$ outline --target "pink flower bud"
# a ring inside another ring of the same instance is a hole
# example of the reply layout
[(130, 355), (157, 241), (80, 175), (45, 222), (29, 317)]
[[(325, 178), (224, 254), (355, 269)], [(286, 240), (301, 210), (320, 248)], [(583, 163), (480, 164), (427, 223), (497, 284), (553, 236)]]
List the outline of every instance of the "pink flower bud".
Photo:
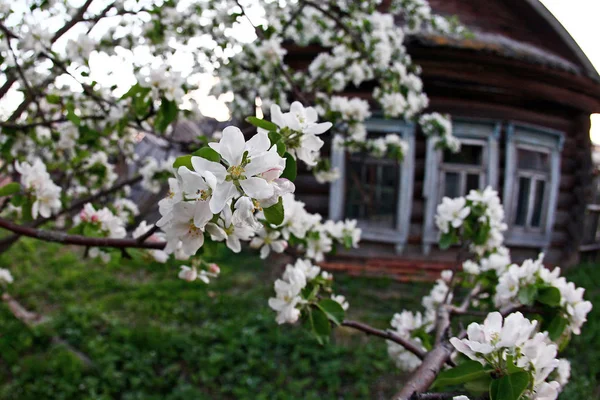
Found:
[(195, 281), (197, 279), (198, 275), (196, 268), (191, 268), (186, 266), (182, 266), (180, 271), (178, 275), (179, 278), (185, 280), (189, 282)]
[(216, 264), (215, 263), (211, 263), (210, 265), (209, 263), (209, 272), (216, 274), (219, 274), (220, 272), (220, 267)]

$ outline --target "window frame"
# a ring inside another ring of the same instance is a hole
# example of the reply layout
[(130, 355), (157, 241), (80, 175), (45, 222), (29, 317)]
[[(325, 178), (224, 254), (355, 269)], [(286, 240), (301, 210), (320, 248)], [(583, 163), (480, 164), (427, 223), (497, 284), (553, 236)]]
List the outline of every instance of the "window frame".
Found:
[[(557, 130), (534, 125), (515, 122), (510, 122), (507, 127), (505, 172), (504, 177), (503, 201), (507, 214), (505, 219), (509, 229), (505, 233), (505, 243), (513, 246), (540, 248), (545, 252), (549, 248), (554, 224), (561, 174), (561, 154), (564, 143), (564, 133)], [(544, 172), (518, 168), (518, 149), (521, 149), (549, 154), (549, 170)], [(520, 177), (530, 177), (531, 185), (525, 226), (516, 225), (515, 221), (517, 212), (520, 181)], [(533, 187), (533, 181), (537, 182), (541, 178), (545, 178), (545, 191), (540, 218), (540, 227), (531, 227), (531, 219), (533, 218), (535, 197), (532, 191), (537, 189), (537, 184)]]
[[(482, 159), (484, 174), (482, 187), (489, 185), (496, 188), (498, 181), (498, 166), (499, 154), (498, 145), (501, 129), (501, 122), (496, 120), (456, 117), (453, 121), (453, 134), (463, 142), (484, 145)], [(435, 215), (437, 207), (443, 196), (441, 190), (444, 178), (443, 152), (435, 147), (434, 138), (427, 138), (426, 149), (425, 172), (423, 191), (423, 197), (425, 201), (425, 214), (423, 220), (422, 249), (425, 256), (431, 252), (431, 246), (438, 243), (440, 234), (435, 224)]]
[[(445, 189), (446, 173), (458, 173), (461, 177), (461, 184), (460, 193), (464, 192), (466, 188), (466, 183), (467, 175), (471, 174), (475, 174), (479, 175), (479, 185), (484, 186), (487, 181), (488, 169), (487, 165), (490, 151), (487, 139), (479, 138), (464, 138), (460, 140), (462, 144), (482, 146), (482, 155), (481, 166), (477, 166), (468, 164), (449, 163), (443, 162), (443, 152), (440, 151), (439, 178), (439, 188)], [(445, 194), (442, 190), (438, 190), (438, 205), (441, 201)]]
[[(395, 245), (396, 254), (401, 254), (407, 242), (410, 228), (410, 220), (412, 209), (414, 177), (415, 142), (415, 125), (404, 121), (379, 118), (372, 118), (365, 121), (365, 127), (368, 134), (374, 132), (385, 134), (395, 133), (408, 143), (408, 150), (403, 159), (399, 164), (398, 185), (398, 198), (396, 208), (396, 229), (385, 228), (375, 229), (359, 222), (358, 226), (363, 230), (361, 235), (363, 240), (389, 243)], [(346, 177), (346, 150), (338, 149), (332, 145), (331, 154), (331, 162), (332, 168), (338, 168), (341, 177), (330, 184), (329, 211), (329, 219), (336, 221), (345, 219)]]

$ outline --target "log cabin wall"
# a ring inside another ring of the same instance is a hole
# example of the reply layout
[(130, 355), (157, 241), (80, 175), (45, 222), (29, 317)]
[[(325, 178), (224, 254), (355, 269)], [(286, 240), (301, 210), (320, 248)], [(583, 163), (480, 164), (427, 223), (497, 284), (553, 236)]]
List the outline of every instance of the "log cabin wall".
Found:
[[(564, 132), (564, 143), (560, 157), (560, 179), (551, 242), (545, 260), (550, 263), (575, 264), (579, 259), (578, 249), (581, 241), (583, 221), (592, 183), (591, 143), (589, 136), (589, 114), (600, 111), (600, 84), (574, 49), (530, 4), (535, 0), (480, 1), (476, 0), (430, 0), (433, 9), (443, 14), (456, 15), (475, 33), (473, 38), (461, 40), (431, 35), (417, 36), (409, 41), (409, 52), (417, 64), (422, 66), (425, 91), (430, 99), (430, 111), (449, 113), (454, 117), (482, 118), (500, 123), (498, 170), (498, 189), (502, 199), (505, 174), (507, 128), (510, 122), (531, 124)], [(402, 270), (418, 264), (425, 271), (436, 271), (455, 260), (455, 251), (440, 251), (434, 245), (426, 255), (423, 250), (423, 226), (426, 210), (423, 190), (426, 167), (426, 139), (417, 131), (415, 147), (413, 196), (408, 242), (399, 256), (393, 246), (377, 242), (363, 241), (359, 249), (341, 252), (337, 259), (337, 264), (360, 263), (382, 271)], [(328, 215), (329, 185), (318, 184), (307, 170), (300, 172), (297, 183), (297, 192), (310, 211)], [(511, 252), (515, 261), (537, 256), (540, 247), (521, 247), (512, 245)], [(316, 49), (292, 49), (290, 54), (300, 68), (308, 63)], [(358, 88), (349, 88), (346, 95), (370, 99), (371, 88), (365, 86)], [(327, 139), (323, 156), (328, 157), (330, 149)]]

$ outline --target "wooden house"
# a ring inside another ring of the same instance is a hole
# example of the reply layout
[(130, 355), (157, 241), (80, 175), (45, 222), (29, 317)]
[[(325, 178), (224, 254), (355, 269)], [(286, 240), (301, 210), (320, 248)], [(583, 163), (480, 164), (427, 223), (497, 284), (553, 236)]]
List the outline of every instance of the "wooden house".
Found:
[[(437, 244), (438, 234), (434, 221), (435, 210), (442, 197), (464, 195), (470, 190), (490, 185), (499, 191), (505, 207), (507, 224), (506, 243), (515, 261), (534, 256), (543, 250), (549, 263), (574, 264), (579, 260), (588, 203), (593, 196), (594, 181), (590, 137), (590, 113), (600, 112), (600, 76), (573, 39), (547, 9), (537, 0), (429, 0), (433, 10), (441, 15), (456, 15), (474, 34), (467, 40), (429, 34), (419, 34), (409, 38), (408, 49), (417, 64), (421, 65), (425, 90), (430, 99), (430, 110), (451, 114), (455, 133), (463, 142), (462, 153), (454, 155), (437, 150), (416, 127), (399, 120), (372, 118), (366, 123), (371, 136), (389, 132), (400, 133), (411, 145), (411, 150), (400, 164), (387, 160), (353, 156), (335, 151), (329, 153), (333, 164), (342, 171), (342, 179), (330, 185), (320, 185), (307, 173), (299, 175), (296, 192), (309, 209), (334, 219), (357, 218), (363, 229), (363, 240), (359, 249), (341, 252), (328, 267), (358, 265), (374, 271), (434, 273), (454, 261), (455, 251), (439, 251)], [(288, 56), (300, 60), (310, 58), (310, 49), (292, 48)], [(369, 98), (369, 88), (351, 88), (347, 95)]]

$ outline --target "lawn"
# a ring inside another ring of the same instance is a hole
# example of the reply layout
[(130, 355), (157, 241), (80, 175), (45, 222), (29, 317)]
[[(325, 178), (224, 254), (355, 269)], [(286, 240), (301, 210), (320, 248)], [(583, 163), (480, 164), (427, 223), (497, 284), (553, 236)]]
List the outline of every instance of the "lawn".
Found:
[[(45, 322), (31, 329), (16, 320), (3, 302), (0, 309), (0, 399), (386, 399), (399, 387), (402, 377), (388, 357), (385, 342), (344, 328), (337, 329), (332, 344), (322, 347), (298, 326), (277, 326), (265, 300), (272, 295), (272, 282), (281, 273), (277, 268), (265, 266), (253, 256), (216, 254), (212, 258), (222, 266), (222, 276), (212, 284), (188, 283), (177, 279), (177, 266), (153, 263), (142, 257), (118, 260), (108, 265), (82, 259), (80, 250), (23, 239), (0, 258), (0, 267), (10, 268), (16, 280), (9, 292), (28, 309), (48, 316)], [(421, 296), (428, 291), (428, 285), (399, 283), (385, 278), (359, 278), (336, 274), (336, 291), (347, 296), (351, 305), (348, 317), (386, 328), (394, 312), (404, 308), (417, 308)], [(561, 399), (595, 399), (600, 371), (600, 310), (594, 310), (582, 336), (574, 339), (568, 355), (575, 361), (574, 378)], [(588, 298), (600, 307), (600, 274), (591, 264), (572, 271), (569, 276), (578, 284), (589, 287)], [(92, 363), (86, 364), (66, 348), (66, 344), (84, 354)]]

